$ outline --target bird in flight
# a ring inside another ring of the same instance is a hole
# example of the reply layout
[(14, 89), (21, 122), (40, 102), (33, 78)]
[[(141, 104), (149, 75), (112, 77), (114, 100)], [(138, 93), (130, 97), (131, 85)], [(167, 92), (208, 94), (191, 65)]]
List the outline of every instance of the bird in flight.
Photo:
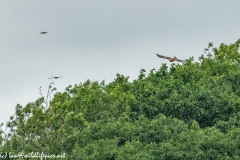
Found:
[(39, 34), (45, 34), (49, 32), (47, 32), (42, 32)]
[(65, 76), (62, 76), (58, 77), (52, 77), (47, 79), (53, 79), (53, 78), (57, 79)]
[(167, 59), (171, 62), (176, 61), (180, 62), (184, 62), (184, 60), (181, 60), (174, 56), (173, 58), (165, 56), (164, 56), (157, 54), (156, 55), (161, 58)]

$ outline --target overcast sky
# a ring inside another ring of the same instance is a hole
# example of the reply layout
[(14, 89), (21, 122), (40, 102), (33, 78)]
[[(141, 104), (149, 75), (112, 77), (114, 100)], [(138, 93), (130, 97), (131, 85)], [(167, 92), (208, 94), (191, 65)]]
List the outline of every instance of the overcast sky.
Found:
[[(186, 59), (194, 56), (196, 62), (210, 41), (217, 47), (222, 43), (231, 44), (240, 38), (240, 0), (218, 0), (214, 1), (198, 0), (100, 0), (0, 0), (0, 75), (1, 79), (0, 88), (0, 122), (6, 122), (14, 112), (17, 103), (25, 106), (28, 102), (32, 102), (39, 98), (39, 87), (42, 86), (44, 95), (46, 94), (48, 85), (53, 82), (58, 91), (63, 91), (69, 85), (76, 85), (89, 79), (93, 81), (100, 81), (104, 80), (108, 83), (114, 80), (117, 73), (123, 74), (126, 76), (130, 76), (130, 80), (136, 79), (141, 69), (142, 68), (148, 71), (154, 68), (158, 69), (163, 63), (171, 64), (167, 61), (159, 58), (155, 55), (157, 53), (169, 56), (175, 56), (181, 59)], [(53, 76), (66, 76), (56, 80), (49, 80), (48, 78)], [(38, 34), (43, 31), (49, 32), (47, 34)]]

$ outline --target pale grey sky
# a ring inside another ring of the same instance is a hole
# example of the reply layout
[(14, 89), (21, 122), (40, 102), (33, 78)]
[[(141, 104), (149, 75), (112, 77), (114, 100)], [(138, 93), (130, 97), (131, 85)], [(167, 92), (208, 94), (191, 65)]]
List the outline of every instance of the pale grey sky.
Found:
[[(24, 106), (29, 102), (35, 101), (39, 96), (38, 90), (41, 85), (45, 94), (49, 83), (53, 82), (58, 91), (63, 91), (69, 85), (78, 84), (87, 80), (98, 81), (105, 79), (107, 83), (113, 81), (117, 73), (130, 76), (130, 80), (136, 79), (141, 68), (148, 70), (155, 68), (157, 69), (164, 63), (171, 64), (165, 60), (159, 59), (155, 54), (157, 53), (169, 56), (176, 56), (181, 59), (186, 59), (194, 55), (196, 62), (210, 41), (217, 47), (221, 42), (228, 44), (233, 43), (240, 38), (240, 0), (220, 0), (214, 1), (198, 0), (100, 0), (0, 0), (0, 73), (1, 77), (0, 90), (0, 122), (6, 122), (13, 113), (17, 102)], [(60, 79), (54, 80), (46, 79), (52, 76), (66, 76)], [(38, 33), (46, 30), (48, 34), (42, 35)]]

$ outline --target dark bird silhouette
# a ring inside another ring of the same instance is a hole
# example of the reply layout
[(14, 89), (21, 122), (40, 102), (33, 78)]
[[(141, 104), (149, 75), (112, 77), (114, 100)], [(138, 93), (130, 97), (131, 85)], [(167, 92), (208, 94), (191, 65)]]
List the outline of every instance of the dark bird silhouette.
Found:
[(61, 76), (59, 77), (52, 77), (47, 79), (51, 79), (54, 78), (57, 79), (65, 76)]
[(184, 62), (184, 60), (181, 60), (174, 56), (173, 58), (165, 56), (164, 56), (157, 54), (156, 55), (160, 58), (167, 59), (171, 62), (176, 61), (180, 62)]
[(45, 34), (49, 32), (47, 32), (42, 32), (39, 34)]

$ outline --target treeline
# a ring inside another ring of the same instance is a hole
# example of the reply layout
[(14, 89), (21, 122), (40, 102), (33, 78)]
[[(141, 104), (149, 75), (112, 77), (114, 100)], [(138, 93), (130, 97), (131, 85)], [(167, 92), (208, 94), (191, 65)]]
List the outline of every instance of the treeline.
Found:
[[(229, 45), (222, 43), (218, 48), (214, 48), (211, 42), (205, 50), (205, 54), (199, 57), (199, 62), (193, 62), (193, 58), (188, 59), (182, 64), (172, 64), (169, 69), (164, 63), (158, 70), (153, 69), (147, 76), (145, 69), (141, 70), (138, 78), (132, 82), (128, 82), (128, 77), (118, 74), (115, 80), (107, 85), (103, 82), (93, 82), (89, 80), (82, 84), (67, 87), (63, 93), (56, 92), (48, 107), (47, 97), (42, 97), (24, 107), (18, 104), (15, 115), (11, 117), (7, 125), (8, 132), (2, 127), (1, 133), (5, 133), (0, 138), (1, 145), (0, 152), (24, 153), (39, 152), (50, 154), (67, 154), (65, 159), (74, 160), (134, 160), (138, 159), (151, 160), (218, 160), (233, 160), (240, 159), (240, 56), (239, 51), (240, 39), (234, 43)], [(55, 90), (50, 84), (49, 93)]]

